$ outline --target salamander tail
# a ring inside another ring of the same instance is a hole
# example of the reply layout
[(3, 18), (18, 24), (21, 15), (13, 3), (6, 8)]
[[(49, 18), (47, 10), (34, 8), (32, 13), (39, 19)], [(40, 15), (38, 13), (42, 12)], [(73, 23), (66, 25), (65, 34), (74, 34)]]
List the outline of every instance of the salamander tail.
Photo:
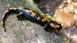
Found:
[(4, 22), (2, 21), (1, 23), (3, 27), (3, 29), (6, 33), (6, 30)]

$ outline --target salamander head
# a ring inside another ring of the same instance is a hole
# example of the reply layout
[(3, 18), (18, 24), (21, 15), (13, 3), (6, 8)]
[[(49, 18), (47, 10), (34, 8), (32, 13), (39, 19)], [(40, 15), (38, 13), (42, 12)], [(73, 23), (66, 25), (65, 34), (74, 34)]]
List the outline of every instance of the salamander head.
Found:
[(56, 30), (61, 30), (62, 29), (62, 25), (54, 21), (53, 20), (50, 24), (50, 27)]

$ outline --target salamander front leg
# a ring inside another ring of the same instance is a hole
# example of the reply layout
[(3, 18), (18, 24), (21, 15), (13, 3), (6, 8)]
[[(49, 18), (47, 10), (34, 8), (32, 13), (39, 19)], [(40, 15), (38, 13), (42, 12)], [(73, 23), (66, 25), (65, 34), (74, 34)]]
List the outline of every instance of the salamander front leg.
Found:
[(52, 33), (52, 29), (47, 25), (45, 25), (44, 28), (45, 30)]
[(22, 20), (22, 16), (21, 15), (17, 15), (17, 18), (20, 22)]

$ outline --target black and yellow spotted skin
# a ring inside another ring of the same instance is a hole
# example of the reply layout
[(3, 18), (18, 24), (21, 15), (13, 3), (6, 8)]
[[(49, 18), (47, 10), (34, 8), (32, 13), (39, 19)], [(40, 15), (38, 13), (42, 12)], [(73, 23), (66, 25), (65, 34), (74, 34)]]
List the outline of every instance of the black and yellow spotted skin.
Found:
[(46, 27), (49, 27), (53, 29), (57, 30), (62, 28), (61, 24), (59, 24), (56, 22), (48, 19), (47, 15), (43, 16), (45, 17), (40, 16), (40, 14), (33, 11), (33, 10), (21, 7), (17, 7), (19, 8), (10, 8), (6, 10), (5, 11), (3, 14), (2, 18), (2, 22), (1, 22), (3, 26), (5, 32), (6, 30), (5, 25), (5, 21), (8, 15), (12, 14), (10, 13), (17, 14), (18, 19), (19, 18), (23, 17), (21, 18), (25, 18), (32, 21), (37, 21), (37, 23), (40, 23), (44, 25), (42, 26), (46, 25)]

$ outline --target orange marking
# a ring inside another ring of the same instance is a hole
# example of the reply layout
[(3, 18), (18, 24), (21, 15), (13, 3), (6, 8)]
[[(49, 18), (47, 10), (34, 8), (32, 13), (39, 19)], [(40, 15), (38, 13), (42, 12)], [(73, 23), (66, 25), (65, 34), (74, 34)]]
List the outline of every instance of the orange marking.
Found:
[(55, 29), (57, 29), (57, 26), (55, 24), (51, 23), (50, 25)]
[(2, 18), (4, 18), (5, 14), (10, 11), (8, 10), (6, 10), (3, 15)]
[(4, 24), (2, 20), (1, 24)]
[(42, 19), (42, 22), (46, 21), (44, 20), (46, 19)]
[(40, 17), (38, 17), (37, 20), (40, 20)]
[(45, 16), (42, 20), (42, 22), (47, 21), (49, 21), (47, 16)]
[(32, 10), (28, 10), (31, 12), (32, 12)]
[(32, 12), (32, 10), (26, 10), (26, 12)]
[(23, 9), (25, 7), (21, 6), (18, 6), (18, 8)]
[(17, 8), (14, 8), (15, 11)]
[(13, 10), (13, 8), (10, 8), (10, 10)]
[(46, 20), (49, 22), (50, 22), (50, 20)]
[(42, 19), (42, 22), (46, 21), (44, 20), (46, 19)]
[(34, 16), (36, 15), (33, 11), (31, 16), (35, 17)]

